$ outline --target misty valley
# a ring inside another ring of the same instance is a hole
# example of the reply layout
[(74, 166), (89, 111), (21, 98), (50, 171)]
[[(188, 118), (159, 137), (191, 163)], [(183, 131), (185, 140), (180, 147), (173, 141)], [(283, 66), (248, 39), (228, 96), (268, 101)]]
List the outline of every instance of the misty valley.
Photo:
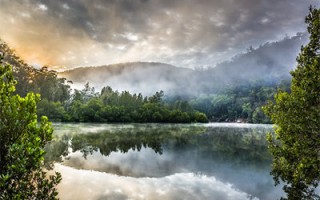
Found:
[[(273, 130), (270, 119), (262, 110), (265, 105), (272, 100), (278, 90), (290, 92), (291, 78), (286, 75), (287, 70), (277, 67), (280, 58), (264, 58), (275, 49), (285, 49), (289, 45), (297, 47), (305, 39), (305, 35), (300, 34), (291, 38), (286, 38), (279, 42), (264, 45), (256, 49), (252, 49), (229, 62), (221, 63), (218, 67), (199, 70), (184, 69), (161, 63), (139, 62), (97, 67), (80, 68), (59, 73), (46, 67), (35, 69), (25, 63), (12, 51), (6, 43), (1, 43), (0, 50), (4, 53), (4, 60), (13, 65), (13, 73), (17, 81), (15, 93), (24, 96), (30, 91), (41, 94), (41, 100), (37, 104), (36, 112), (38, 116), (47, 116), (54, 124), (53, 140), (44, 147), (44, 164), (51, 176), (55, 170), (60, 173), (53, 181), (61, 181), (57, 186), (57, 194), (54, 189), (51, 193), (61, 199), (107, 199), (116, 200), (133, 199), (138, 200), (146, 199), (189, 200), (216, 199), (223, 200), (246, 199), (265, 200), (278, 199), (286, 194), (281, 189), (282, 185), (275, 187), (271, 174), (272, 157), (267, 146), (266, 135)], [(262, 62), (264, 67), (255, 68), (256, 62)], [(240, 62), (242, 67), (233, 71), (235, 65)], [(258, 61), (252, 60), (253, 55)]]
[[(17, 80), (16, 93), (24, 97), (29, 91), (41, 94), (41, 100), (37, 105), (37, 115), (42, 116), (48, 116), (51, 121), (72, 122), (136, 122), (140, 123), (151, 122), (174, 123), (207, 122), (238, 122), (261, 123), (271, 123), (270, 119), (263, 113), (261, 108), (272, 99), (277, 90), (290, 91), (290, 77), (288, 77), (288, 66), (293, 65), (294, 53), (288, 53), (288, 46), (296, 50), (306, 39), (306, 34), (298, 34), (297, 36), (286, 38), (278, 42), (268, 43), (238, 56), (231, 61), (222, 63), (217, 67), (199, 70), (182, 68), (160, 63), (138, 62), (96, 67), (79, 68), (59, 73), (46, 67), (36, 69), (30, 66), (20, 59), (6, 43), (1, 43), (0, 49), (4, 54), (4, 60), (12, 65), (15, 78)], [(273, 52), (277, 52), (275, 57), (268, 56)]]
[(112, 0), (108, 1), (0, 0), (0, 200), (211, 200), (320, 200), (320, 13), (320, 1), (308, 0), (248, 0), (244, 1), (192, 0), (185, 1), (171, 0)]
[(59, 186), (59, 198), (64, 199), (167, 199), (184, 199), (188, 200), (217, 199), (223, 200), (232, 199), (273, 199), (280, 198), (283, 194), (280, 187), (275, 188), (270, 174), (271, 155), (267, 152), (266, 133), (272, 131), (272, 125), (228, 124), (184, 124), (86, 124), (55, 123), (54, 141), (44, 148), (47, 152), (45, 160), (59, 162), (53, 168), (62, 173), (63, 179)]

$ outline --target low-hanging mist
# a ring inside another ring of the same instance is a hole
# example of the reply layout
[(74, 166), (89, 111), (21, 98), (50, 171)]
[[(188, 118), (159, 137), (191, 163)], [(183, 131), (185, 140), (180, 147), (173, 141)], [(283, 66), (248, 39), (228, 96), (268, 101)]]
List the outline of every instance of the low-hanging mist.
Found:
[(67, 78), (73, 81), (75, 88), (81, 88), (87, 81), (99, 91), (105, 86), (110, 86), (116, 90), (123, 91), (125, 90), (136, 93), (142, 93), (145, 95), (149, 95), (157, 91), (163, 90), (168, 95), (194, 95), (214, 93), (228, 87), (255, 82), (262, 82), (263, 84), (278, 83), (284, 80), (290, 80), (289, 71), (295, 68), (297, 53), (302, 45), (306, 43), (307, 39), (307, 34), (298, 34), (292, 38), (287, 37), (277, 42), (267, 43), (255, 49), (250, 47), (245, 54), (240, 54), (229, 61), (223, 62), (211, 68), (205, 69), (189, 69), (161, 63), (151, 63), (143, 62), (127, 63), (95, 67), (84, 67), (62, 72), (59, 75)]

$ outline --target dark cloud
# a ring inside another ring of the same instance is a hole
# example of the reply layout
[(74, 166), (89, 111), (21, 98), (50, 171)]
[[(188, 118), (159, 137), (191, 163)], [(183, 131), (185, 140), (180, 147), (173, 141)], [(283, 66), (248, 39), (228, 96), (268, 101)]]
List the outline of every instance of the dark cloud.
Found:
[(319, 2), (315, 0), (302, 1), (298, 0), (243, 0), (239, 1), (231, 0), (189, 0), (185, 1), (173, 0), (94, 0), (90, 1), (82, 0), (0, 0), (0, 26), (5, 28), (0, 29), (0, 37), (13, 46), (27, 61), (41, 64), (60, 65), (68, 67), (88, 65), (97, 65), (130, 61), (151, 61), (168, 62), (180, 66), (193, 67), (197, 65), (212, 65), (225, 60), (251, 46), (257, 46), (268, 41), (273, 41), (281, 39), (286, 35), (292, 35), (305, 30), (304, 17), (308, 12), (308, 8), (311, 4), (319, 6)]

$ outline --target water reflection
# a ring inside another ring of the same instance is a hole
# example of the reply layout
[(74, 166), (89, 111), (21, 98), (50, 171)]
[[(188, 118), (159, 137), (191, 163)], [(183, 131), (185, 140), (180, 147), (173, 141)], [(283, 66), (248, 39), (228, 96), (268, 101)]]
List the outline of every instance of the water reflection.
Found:
[[(98, 152), (105, 156), (109, 156), (110, 153), (115, 152), (127, 153), (130, 150), (139, 151), (143, 148), (151, 148), (156, 153), (162, 154), (163, 150), (162, 145), (169, 140), (175, 139), (177, 143), (184, 143), (188, 137), (205, 132), (206, 128), (202, 126), (165, 125), (159, 125), (155, 124), (147, 125), (140, 124), (132, 125), (106, 125), (106, 127), (101, 127), (101, 124), (97, 124), (98, 128), (91, 124), (55, 124), (55, 141), (46, 147), (47, 153), (46, 159), (56, 161), (61, 161), (61, 155), (65, 156), (65, 155), (69, 147), (74, 152), (78, 151), (82, 152), (84, 157), (95, 152)], [(94, 126), (91, 128), (87, 127)]]
[(114, 127), (110, 130), (96, 129), (93, 133), (79, 127), (67, 131), (69, 128), (67, 124), (64, 130), (63, 125), (56, 125), (56, 140), (45, 148), (48, 152), (46, 158), (49, 160), (61, 161), (61, 155), (66, 157), (69, 147), (74, 152), (78, 151), (82, 152), (84, 157), (95, 152), (99, 152), (102, 156), (108, 156), (113, 152), (127, 153), (129, 150), (138, 151), (142, 149), (152, 149), (155, 153), (162, 154), (164, 147), (168, 152), (172, 151), (181, 153), (192, 150), (197, 150), (197, 154), (206, 157), (210, 157), (221, 160), (232, 160), (237, 162), (241, 162), (257, 164), (263, 162), (270, 162), (270, 156), (267, 151), (265, 137), (265, 133), (272, 130), (270, 126), (255, 128), (223, 127), (216, 127), (173, 125), (137, 125), (130, 127), (121, 127), (123, 126)]
[[(162, 179), (169, 177), (175, 177), (179, 174), (196, 174), (202, 177), (210, 177), (219, 182), (224, 183), (226, 188), (230, 182), (238, 190), (243, 191), (247, 198), (254, 197), (261, 199), (275, 199), (280, 196), (279, 190), (274, 188), (272, 179), (269, 175), (269, 166), (271, 162), (271, 158), (267, 150), (265, 139), (265, 133), (272, 130), (270, 126), (241, 126), (223, 125), (219, 126), (215, 124), (203, 126), (199, 125), (152, 125), (134, 124), (122, 126), (118, 125), (70, 124), (55, 124), (57, 140), (47, 147), (47, 154), (46, 159), (50, 160), (61, 161), (63, 165), (78, 169), (83, 169), (116, 174), (128, 179), (132, 177), (141, 180), (150, 180), (146, 177)], [(215, 189), (213, 184), (208, 192), (209, 194)], [(202, 194), (203, 199), (211, 199), (205, 197), (206, 194)], [(186, 198), (168, 198), (172, 199), (188, 199)], [(194, 187), (195, 181), (190, 187)]]
[(217, 200), (244, 200), (250, 198), (248, 194), (242, 191), (237, 190), (230, 184), (226, 184), (213, 177), (191, 174), (193, 173), (181, 173), (159, 178), (137, 178), (120, 176), (104, 173), (99, 173), (94, 171), (74, 170), (71, 168), (59, 165), (55, 168), (63, 174), (63, 181), (59, 186), (59, 192), (61, 199), (77, 199), (114, 200), (126, 200), (130, 199), (139, 200)]

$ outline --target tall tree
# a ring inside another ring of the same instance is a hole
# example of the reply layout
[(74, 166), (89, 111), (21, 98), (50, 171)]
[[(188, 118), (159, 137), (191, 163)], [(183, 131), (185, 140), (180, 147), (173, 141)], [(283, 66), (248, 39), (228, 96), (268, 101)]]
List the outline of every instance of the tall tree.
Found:
[(52, 138), (52, 128), (46, 117), (42, 117), (39, 126), (36, 113), (36, 103), (40, 100), (40, 96), (29, 92), (26, 97), (23, 98), (18, 95), (14, 95), (16, 82), (13, 77), (12, 68), (9, 64), (0, 63), (0, 199), (56, 199), (57, 193), (55, 187), (61, 180), (60, 174), (48, 176), (44, 169), (44, 147)]
[(301, 52), (297, 58), (298, 65), (296, 69), (291, 72), (292, 78), (291, 89), (291, 93), (283, 92), (279, 91), (275, 98), (275, 102), (268, 105), (264, 108), (265, 113), (270, 116), (275, 125), (275, 136), (269, 134), (268, 138), (270, 150), (274, 157), (272, 169), (272, 174), (277, 185), (281, 179), (285, 184), (283, 189), (287, 193), (287, 197), (282, 199), (287, 199), (291, 200), (296, 199), (320, 199), (319, 195), (315, 193), (315, 188), (318, 186), (320, 178), (320, 10), (310, 6), (310, 12), (306, 19), (306, 23), (308, 23), (308, 31), (310, 35), (310, 40), (308, 44), (301, 48)]

